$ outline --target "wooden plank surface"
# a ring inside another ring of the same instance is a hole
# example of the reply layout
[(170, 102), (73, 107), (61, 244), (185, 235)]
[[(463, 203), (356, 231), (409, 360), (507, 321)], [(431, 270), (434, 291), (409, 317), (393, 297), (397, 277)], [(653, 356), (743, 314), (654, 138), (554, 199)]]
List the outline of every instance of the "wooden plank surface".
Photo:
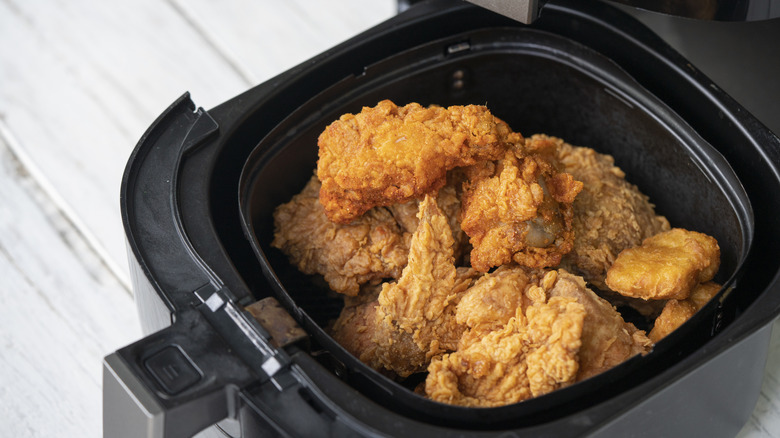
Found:
[[(118, 197), (120, 181), (129, 154), (144, 131), (169, 103), (188, 90), (197, 104), (207, 109), (305, 60), (393, 15), (396, 2), (389, 0), (253, 0), (137, 0), (132, 2), (73, 0), (5, 0), (0, 3), (0, 268), (2, 308), (0, 312), (0, 412), (4, 437), (101, 436), (101, 357), (141, 337), (129, 283)], [(780, 345), (775, 334), (765, 383), (752, 419), (744, 428), (741, 437), (780, 437)]]

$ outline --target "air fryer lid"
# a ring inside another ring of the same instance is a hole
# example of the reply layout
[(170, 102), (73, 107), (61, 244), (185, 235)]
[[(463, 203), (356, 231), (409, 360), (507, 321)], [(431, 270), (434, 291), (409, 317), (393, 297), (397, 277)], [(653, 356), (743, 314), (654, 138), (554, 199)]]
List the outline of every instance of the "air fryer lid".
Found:
[[(434, 41), (372, 65), (361, 75), (347, 77), (299, 107), (258, 144), (242, 171), (239, 194), (243, 226), (274, 293), (323, 350), (323, 362), (359, 390), (387, 408), (422, 421), (472, 428), (503, 428), (538, 424), (595, 404), (628, 389), (661, 372), (714, 338), (740, 312), (727, 296), (743, 272), (741, 268), (749, 252), (753, 235), (753, 219), (749, 198), (726, 160), (691, 129), (682, 119), (610, 60), (587, 47), (553, 34), (525, 28), (492, 28), (464, 33)], [(278, 250), (271, 248), (274, 208), (298, 193), (316, 168), (317, 137), (327, 125), (345, 112), (355, 113), (385, 98), (401, 105), (412, 101), (425, 105), (486, 104), (492, 112), (522, 134), (544, 133), (560, 137), (572, 144), (587, 146), (614, 156), (616, 163), (674, 225), (714, 235), (722, 248), (722, 265), (716, 280), (725, 286), (718, 297), (682, 328), (657, 345), (650, 355), (634, 358), (606, 373), (535, 399), (501, 408), (475, 409), (440, 404), (421, 397), (363, 365), (329, 337), (321, 328), (340, 313), (341, 303), (316, 277), (303, 276)]]

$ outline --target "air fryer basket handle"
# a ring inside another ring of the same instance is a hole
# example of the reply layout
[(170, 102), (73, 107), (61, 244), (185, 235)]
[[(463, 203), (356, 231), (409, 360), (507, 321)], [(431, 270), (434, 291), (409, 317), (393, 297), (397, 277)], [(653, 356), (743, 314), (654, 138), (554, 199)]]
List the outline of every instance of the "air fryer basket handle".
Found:
[[(179, 438), (190, 437), (209, 426), (233, 414), (230, 410), (237, 388), (253, 378), (242, 365), (226, 354), (217, 335), (212, 332), (198, 329), (198, 324), (203, 325), (197, 313), (190, 313), (195, 317), (186, 317), (173, 325), (136, 342), (107, 356), (103, 363), (103, 422), (104, 436), (115, 438)], [(225, 369), (232, 370), (228, 378), (222, 376)]]
[(171, 414), (157, 394), (146, 386), (133, 369), (126, 364), (118, 353), (114, 353), (104, 358), (103, 396), (104, 422), (103, 427), (105, 436), (121, 438), (167, 438), (190, 437), (227, 416), (224, 399), (226, 395), (216, 392), (177, 407), (175, 415)]

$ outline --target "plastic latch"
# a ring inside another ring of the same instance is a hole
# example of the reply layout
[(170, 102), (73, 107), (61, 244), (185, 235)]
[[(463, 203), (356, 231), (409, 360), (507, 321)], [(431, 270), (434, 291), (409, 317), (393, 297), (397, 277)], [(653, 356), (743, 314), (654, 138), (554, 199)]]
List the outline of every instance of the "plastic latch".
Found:
[(146, 359), (145, 366), (148, 372), (152, 375), (163, 390), (170, 395), (174, 395), (198, 383), (201, 379), (202, 375), (191, 361), (179, 347), (175, 346), (168, 346)]

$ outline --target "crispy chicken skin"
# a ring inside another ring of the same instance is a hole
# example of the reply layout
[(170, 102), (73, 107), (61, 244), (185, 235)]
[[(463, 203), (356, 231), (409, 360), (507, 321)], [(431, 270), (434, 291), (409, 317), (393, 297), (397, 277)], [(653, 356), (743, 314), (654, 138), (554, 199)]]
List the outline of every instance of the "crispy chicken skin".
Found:
[(574, 237), (572, 226), (572, 203), (582, 188), (582, 183), (574, 180), (571, 175), (558, 171), (555, 165), (555, 143), (534, 143), (527, 146), (521, 142), (512, 146), (499, 161), (478, 164), (466, 170), (468, 181), (463, 185), (461, 227), (469, 237), (473, 247), (470, 256), (472, 266), (482, 272), (513, 261), (521, 265), (537, 268), (557, 266), (563, 255), (572, 249)]
[(654, 343), (658, 342), (680, 326), (694, 315), (699, 310), (703, 307), (717, 294), (721, 287), (719, 284), (712, 282), (706, 282), (695, 287), (691, 293), (690, 297), (684, 300), (677, 300), (673, 299), (667, 301), (661, 313), (656, 319), (653, 327), (648, 336)]
[(351, 224), (341, 225), (328, 220), (318, 199), (320, 184), (314, 175), (300, 194), (294, 196), (290, 202), (281, 205), (274, 211), (275, 235), (271, 245), (283, 251), (294, 265), (302, 272), (309, 275), (321, 273), (333, 291), (348, 295), (357, 295), (361, 284), (372, 282), (378, 282), (386, 278), (397, 278), (406, 264), (411, 234), (403, 230), (389, 211), (384, 208), (372, 209)]
[(613, 367), (638, 354), (646, 354), (651, 350), (652, 344), (643, 330), (639, 330), (632, 324), (624, 321), (619, 312), (608, 302), (597, 295), (587, 287), (583, 278), (559, 269), (555, 285), (549, 292), (549, 297), (561, 297), (572, 298), (584, 306), (586, 313), (582, 336), (582, 345), (579, 352), (580, 368), (577, 377), (577, 381), (596, 375)]
[(573, 203), (573, 220), (574, 242), (572, 251), (564, 256), (561, 266), (570, 271), (582, 276), (591, 284), (600, 289), (607, 289), (604, 281), (607, 271), (622, 250), (640, 245), (643, 240), (662, 231), (670, 230), (670, 225), (666, 218), (655, 213), (653, 204), (633, 185), (626, 181), (624, 172), (615, 166), (612, 156), (598, 153), (590, 148), (573, 146), (558, 138), (541, 135), (534, 135), (527, 139), (527, 143), (550, 142), (557, 144), (558, 158), (567, 172), (585, 185)]
[(382, 372), (391, 371), (399, 376), (404, 377), (424, 370), (429, 362), (424, 351), (420, 349), (413, 339), (411, 334), (399, 329), (378, 313), (379, 305), (377, 299), (357, 306), (345, 307), (329, 332), (333, 338), (348, 351), (368, 366)]
[[(454, 247), (453, 247), (456, 264), (460, 266), (458, 262), (463, 260), (464, 255), (468, 253), (469, 247), (468, 236), (463, 232), (460, 226), (459, 217), (461, 206), (460, 198), (457, 193), (456, 185), (456, 181), (450, 182), (448, 178), (448, 183), (436, 194), (436, 201), (437, 205), (447, 217), (454, 241)], [(420, 200), (413, 200), (405, 203), (395, 204), (387, 207), (399, 224), (403, 230), (411, 234), (416, 230), (419, 222), (418, 216)]]
[(468, 406), (494, 406), (521, 401), (588, 378), (613, 367), (636, 355), (648, 353), (653, 345), (643, 331), (624, 321), (619, 313), (606, 301), (587, 288), (584, 280), (563, 270), (546, 271), (508, 265), (479, 278), (461, 299), (456, 311), (456, 320), (467, 327), (456, 351), (433, 360), (428, 368), (429, 374), (426, 381), (426, 394), (434, 400)]
[(613, 290), (623, 295), (649, 300), (672, 299), (683, 300), (689, 297), (694, 287), (700, 283), (710, 281), (717, 272), (720, 262), (720, 249), (716, 240), (712, 237), (705, 234), (678, 228), (674, 228), (644, 240), (641, 246), (627, 249), (621, 252), (607, 273), (606, 284)]
[(409, 256), (409, 262), (396, 283), (385, 283), (379, 295), (380, 313), (400, 329), (411, 334), (416, 344), (430, 357), (455, 349), (463, 331), (463, 326), (457, 323), (455, 317), (456, 306), (470, 281), (461, 281), (454, 263), (453, 250), (454, 241), (447, 218), (437, 206), (435, 198), (427, 195), (420, 204), (419, 217), (419, 224), (412, 238)]
[(495, 117), (483, 106), (476, 105), (426, 108), (416, 103), (400, 107), (388, 100), (383, 100), (374, 107), (364, 107), (359, 114), (345, 114), (327, 127), (318, 139), (319, 151), (317, 174), (322, 183), (320, 198), (329, 219), (338, 223), (349, 223), (373, 207), (406, 202), (435, 192), (445, 185), (447, 171), (456, 167), (472, 165), (484, 160), (493, 160), (502, 156), (508, 144), (522, 140), (521, 134), (513, 133), (506, 123)]
[(456, 321), (467, 328), (460, 340), (459, 347), (464, 347), (490, 332), (504, 327), (510, 318), (514, 317), (518, 308), (526, 308), (535, 303), (542, 303), (546, 301), (545, 286), (549, 291), (554, 281), (554, 274), (549, 274), (541, 278), (543, 271), (522, 269), (516, 265), (504, 265), (489, 273), (483, 275), (474, 282), (461, 299), (456, 310)]
[(434, 197), (426, 196), (419, 204), (419, 222), (411, 241), (408, 263), (397, 282), (383, 284), (376, 300), (345, 308), (333, 327), (332, 335), (339, 343), (365, 363), (379, 370), (389, 370), (402, 377), (425, 370), (432, 357), (455, 349), (464, 328), (455, 321), (455, 308), (464, 292), (471, 284), (476, 272), (469, 268), (456, 269), (453, 257), (453, 240), (447, 218), (438, 207)]
[(557, 297), (543, 303), (535, 304), (525, 309), (519, 306), (515, 315), (500, 329), (491, 331), (471, 344), (454, 352), (433, 360), (428, 368), (429, 373), (424, 384), (427, 397), (440, 402), (466, 406), (494, 407), (518, 402), (547, 393), (574, 382), (578, 371), (577, 353), (580, 347), (585, 311), (582, 305), (570, 298)]

